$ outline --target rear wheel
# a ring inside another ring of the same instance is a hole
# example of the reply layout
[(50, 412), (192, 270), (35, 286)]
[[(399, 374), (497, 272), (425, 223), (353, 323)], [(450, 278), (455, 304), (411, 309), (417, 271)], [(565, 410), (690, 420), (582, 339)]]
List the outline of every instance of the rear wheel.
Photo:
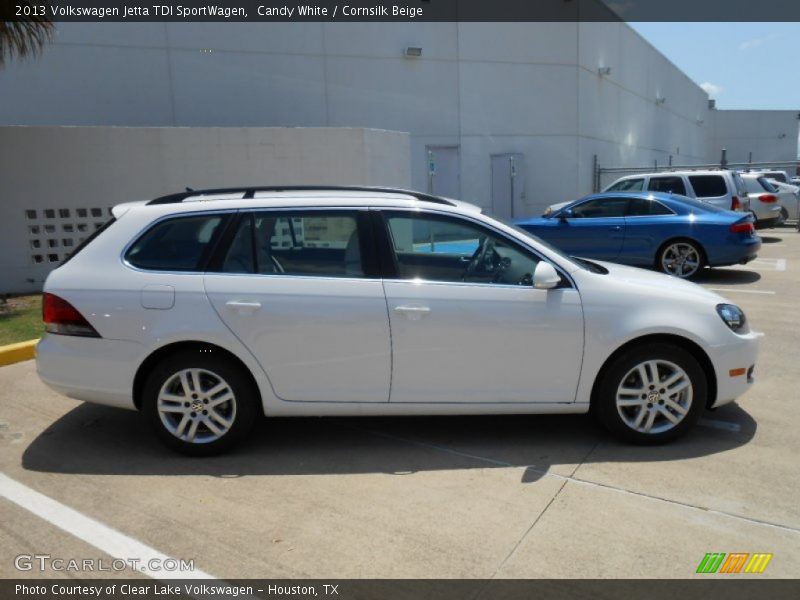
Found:
[(638, 444), (658, 444), (667, 442), (681, 436), (694, 426), (705, 408), (707, 397), (707, 380), (702, 368), (692, 354), (677, 346), (661, 343), (653, 343), (632, 348), (621, 355), (610, 365), (599, 384), (592, 408), (597, 417), (611, 432), (630, 442)]
[(659, 251), (656, 266), (664, 273), (681, 278), (690, 278), (697, 274), (703, 265), (703, 254), (701, 249), (696, 243), (689, 240), (674, 240), (665, 244)]
[(778, 225), (783, 225), (787, 221), (789, 216), (788, 212), (785, 207), (781, 207), (780, 214), (778, 221)]
[(256, 414), (256, 394), (250, 381), (239, 365), (226, 358), (209, 355), (198, 351), (172, 355), (159, 364), (148, 376), (143, 389), (143, 412), (150, 421), (158, 438), (170, 448), (189, 455), (206, 456), (223, 452), (242, 440), (251, 430)]

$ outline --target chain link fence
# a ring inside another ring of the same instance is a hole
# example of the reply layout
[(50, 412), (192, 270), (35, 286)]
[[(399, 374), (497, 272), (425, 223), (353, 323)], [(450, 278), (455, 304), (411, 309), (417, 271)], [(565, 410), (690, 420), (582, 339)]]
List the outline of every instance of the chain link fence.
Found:
[(667, 164), (660, 164), (656, 160), (651, 165), (635, 167), (608, 167), (602, 166), (595, 155), (593, 166), (593, 192), (599, 192), (605, 189), (615, 181), (623, 176), (645, 173), (691, 170), (713, 170), (728, 169), (742, 171), (763, 171), (768, 170), (785, 171), (789, 178), (800, 175), (800, 161), (742, 162), (728, 162), (723, 150), (720, 162), (711, 164), (701, 164), (679, 165), (672, 164), (671, 156)]

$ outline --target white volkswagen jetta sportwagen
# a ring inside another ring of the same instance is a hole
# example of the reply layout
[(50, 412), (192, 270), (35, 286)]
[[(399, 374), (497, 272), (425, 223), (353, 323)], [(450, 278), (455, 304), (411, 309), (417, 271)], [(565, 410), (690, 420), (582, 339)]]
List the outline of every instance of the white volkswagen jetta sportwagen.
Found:
[(274, 187), (194, 191), (114, 207), (114, 218), (46, 279), (43, 314), (47, 332), (37, 347), (37, 370), (44, 383), (72, 398), (144, 412), (161, 440), (181, 452), (206, 455), (225, 450), (247, 434), (257, 416), (582, 413), (591, 411), (614, 433), (634, 443), (661, 443), (680, 436), (695, 424), (703, 410), (731, 402), (751, 387), (760, 334), (751, 331), (741, 309), (698, 285), (645, 270), (572, 258), (467, 203), (401, 190), (361, 188)]

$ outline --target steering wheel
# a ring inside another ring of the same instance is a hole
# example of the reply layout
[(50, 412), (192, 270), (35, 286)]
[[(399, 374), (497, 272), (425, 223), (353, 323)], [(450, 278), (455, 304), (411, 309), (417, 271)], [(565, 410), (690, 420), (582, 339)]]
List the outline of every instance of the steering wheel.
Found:
[(490, 245), (488, 237), (485, 236), (480, 239), (478, 247), (469, 260), (469, 262), (461, 279), (462, 281), (466, 281), (467, 277), (473, 274), (477, 269), (479, 265), (483, 263), (487, 254)]
[[(461, 281), (466, 281), (468, 277), (474, 273), (482, 265), (488, 274), (492, 272), (497, 268), (494, 257), (498, 256), (494, 249), (494, 242), (485, 235), (478, 244), (478, 247), (470, 259), (466, 269), (461, 277)], [(504, 270), (507, 265), (504, 265), (500, 271)]]

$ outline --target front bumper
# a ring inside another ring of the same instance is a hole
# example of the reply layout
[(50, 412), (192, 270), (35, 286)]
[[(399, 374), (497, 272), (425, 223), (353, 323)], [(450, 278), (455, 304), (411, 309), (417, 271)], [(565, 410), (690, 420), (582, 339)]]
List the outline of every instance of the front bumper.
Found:
[(710, 347), (709, 352), (710, 358), (714, 366), (717, 382), (717, 396), (710, 408), (717, 408), (733, 401), (745, 393), (754, 383), (754, 371), (757, 359), (761, 337), (763, 337), (763, 333), (757, 332), (751, 332), (742, 335), (734, 334), (736, 338), (733, 342), (718, 346)]
[(45, 334), (36, 346), (36, 358), (37, 372), (41, 380), (52, 389), (71, 398), (120, 408), (135, 409), (132, 390), (135, 373), (143, 355), (143, 346), (134, 342), (49, 334)]

